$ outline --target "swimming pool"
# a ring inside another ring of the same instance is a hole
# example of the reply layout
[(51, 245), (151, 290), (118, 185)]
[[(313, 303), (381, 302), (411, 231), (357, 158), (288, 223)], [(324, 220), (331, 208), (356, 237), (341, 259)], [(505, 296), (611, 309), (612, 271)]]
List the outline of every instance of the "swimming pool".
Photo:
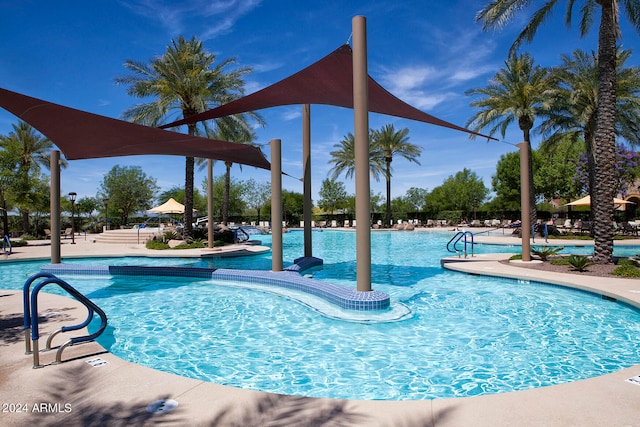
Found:
[[(472, 276), (446, 271), (439, 266), (449, 234), (394, 232), (372, 232), (372, 264), (373, 288), (391, 295), (392, 303), (408, 305), (412, 314), (402, 321), (383, 323), (344, 322), (323, 316), (307, 305), (261, 290), (244, 290), (209, 280), (177, 278), (83, 277), (64, 277), (104, 309), (109, 317), (109, 330), (100, 342), (122, 358), (176, 374), (233, 386), (296, 395), (359, 399), (426, 399), (470, 396), (526, 389), (592, 377), (640, 363), (640, 351), (634, 343), (640, 335), (640, 314), (638, 310), (588, 294), (539, 284)], [(355, 233), (328, 231), (314, 234), (314, 255), (325, 259), (325, 266), (311, 270), (314, 278), (355, 287)], [(120, 264), (180, 265), (225, 267), (270, 264), (270, 256), (259, 255), (247, 258), (203, 260), (117, 259)], [(40, 263), (3, 264), (0, 273), (3, 283), (18, 278), (16, 290), (23, 284), (25, 275), (38, 270)], [(301, 233), (284, 234), (284, 259), (289, 262), (302, 254)], [(113, 260), (84, 260), (70, 262), (114, 264)], [(493, 247), (479, 251), (496, 252)]]

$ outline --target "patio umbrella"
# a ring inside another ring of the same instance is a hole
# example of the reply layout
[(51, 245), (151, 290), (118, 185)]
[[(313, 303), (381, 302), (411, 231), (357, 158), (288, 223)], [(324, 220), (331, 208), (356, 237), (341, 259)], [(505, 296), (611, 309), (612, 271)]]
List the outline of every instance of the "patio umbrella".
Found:
[(148, 211), (151, 212), (164, 214), (179, 213), (184, 213), (185, 209), (184, 205), (178, 202), (175, 199), (171, 198), (168, 201), (161, 205), (153, 208)]
[[(590, 195), (588, 195), (582, 198), (566, 204), (565, 206), (590, 206), (591, 202), (591, 200)], [(616, 198), (614, 198), (613, 201), (614, 205), (631, 204), (635, 203), (634, 202), (628, 201), (622, 199)]]

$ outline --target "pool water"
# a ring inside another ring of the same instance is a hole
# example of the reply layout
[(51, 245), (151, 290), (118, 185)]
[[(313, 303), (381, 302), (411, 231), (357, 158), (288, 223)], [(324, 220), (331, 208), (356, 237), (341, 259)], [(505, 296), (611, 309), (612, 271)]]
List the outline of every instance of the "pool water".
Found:
[[(587, 293), (546, 285), (454, 273), (440, 268), (440, 258), (449, 255), (444, 248), (451, 233), (372, 232), (372, 288), (390, 294), (392, 304), (405, 304), (412, 314), (398, 322), (376, 323), (347, 322), (323, 316), (308, 305), (259, 289), (246, 289), (211, 280), (153, 277), (63, 277), (104, 309), (110, 319), (107, 332), (99, 339), (110, 351), (124, 359), (169, 372), (226, 385), (286, 394), (339, 398), (404, 400), (471, 396), (519, 390), (562, 383), (601, 375), (640, 363), (640, 349), (635, 343), (640, 335), (640, 311)], [(314, 278), (355, 287), (355, 233), (327, 231), (313, 234), (314, 255), (324, 259), (325, 265), (311, 270)], [(269, 254), (249, 257), (206, 260), (131, 258), (117, 259), (120, 264), (271, 268)], [(40, 262), (2, 264), (0, 278), (20, 289), (26, 275), (39, 270)], [(287, 264), (302, 254), (302, 232), (284, 234), (284, 259)], [(64, 261), (90, 264), (113, 263), (114, 259)], [(492, 246), (479, 251), (494, 252), (500, 248)], [(502, 248), (513, 253), (515, 248)]]

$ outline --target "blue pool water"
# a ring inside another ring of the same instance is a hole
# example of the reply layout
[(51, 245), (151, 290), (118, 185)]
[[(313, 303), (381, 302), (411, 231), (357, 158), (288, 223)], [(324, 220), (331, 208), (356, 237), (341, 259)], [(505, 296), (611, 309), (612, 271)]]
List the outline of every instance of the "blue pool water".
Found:
[[(448, 253), (443, 249), (451, 234), (396, 232), (372, 232), (372, 288), (390, 294), (392, 303), (409, 306), (412, 314), (402, 321), (383, 323), (364, 323), (341, 321), (322, 315), (306, 304), (259, 289), (248, 289), (209, 280), (154, 277), (63, 277), (103, 308), (109, 317), (109, 330), (100, 340), (113, 353), (125, 359), (165, 371), (222, 384), (287, 394), (354, 399), (425, 399), (471, 396), (512, 391), (562, 383), (604, 374), (640, 363), (640, 348), (635, 344), (640, 334), (640, 311), (590, 294), (551, 286), (461, 274), (443, 270), (438, 263)], [(314, 255), (323, 258), (326, 265), (312, 270), (314, 278), (355, 287), (355, 234), (333, 231), (314, 233)], [(270, 254), (241, 258), (201, 260), (134, 258), (64, 261), (91, 264), (187, 265), (205, 267), (270, 268)], [(27, 275), (39, 270), (40, 262), (2, 264), (0, 274), (4, 287), (19, 289)], [(302, 254), (302, 232), (284, 234), (284, 259), (287, 264)], [(493, 246), (477, 248), (477, 252), (517, 251)], [(268, 245), (270, 236), (261, 236)]]

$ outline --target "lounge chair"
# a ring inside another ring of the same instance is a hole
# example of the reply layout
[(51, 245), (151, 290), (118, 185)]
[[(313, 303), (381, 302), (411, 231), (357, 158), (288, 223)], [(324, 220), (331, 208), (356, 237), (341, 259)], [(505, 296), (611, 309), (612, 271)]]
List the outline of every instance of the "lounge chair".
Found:
[(66, 228), (62, 235), (64, 238), (68, 238), (71, 237), (72, 233), (72, 228)]
[(49, 229), (44, 229), (45, 237), (46, 238), (51, 239), (51, 230)]

